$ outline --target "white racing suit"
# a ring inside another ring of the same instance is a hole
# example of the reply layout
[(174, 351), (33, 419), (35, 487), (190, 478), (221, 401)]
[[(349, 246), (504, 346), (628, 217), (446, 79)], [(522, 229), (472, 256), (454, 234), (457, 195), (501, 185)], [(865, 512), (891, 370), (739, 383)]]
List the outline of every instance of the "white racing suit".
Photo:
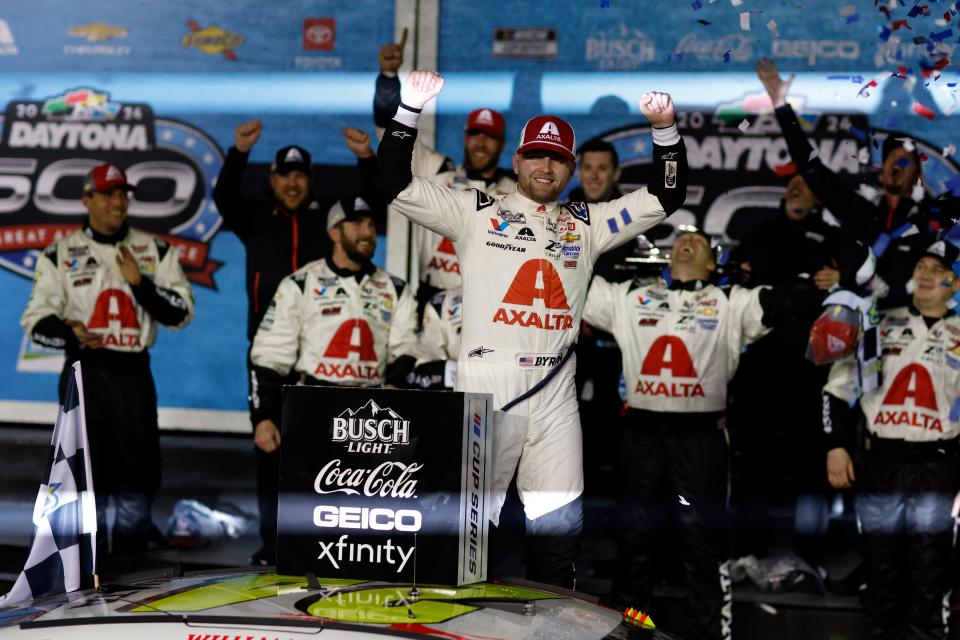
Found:
[(255, 336), (251, 351), (251, 360), (254, 366), (250, 407), (253, 424), (270, 417), (279, 426), (280, 404), (280, 388), (283, 379), (292, 371), (299, 373), (301, 381), (346, 386), (379, 386), (387, 382), (395, 384), (405, 381), (406, 371), (397, 377), (390, 367), (403, 357), (411, 368), (416, 352), (415, 319), (415, 303), (410, 289), (405, 282), (370, 264), (356, 274), (337, 269), (328, 259), (313, 261), (282, 280)]
[(419, 341), (421, 353), (412, 377), (408, 379), (412, 386), (433, 389), (454, 389), (456, 385), (457, 361), (460, 355), (462, 323), (463, 319), (462, 288), (458, 286), (436, 294), (425, 307)]
[[(380, 185), (396, 210), (453, 241), (462, 267), (464, 308), (457, 385), (460, 390), (493, 394), (495, 407), (502, 407), (546, 379), (576, 340), (593, 264), (600, 254), (624, 243), (658, 223), (682, 204), (686, 193), (686, 165), (683, 141), (675, 134), (670, 147), (655, 145), (650, 186), (608, 203), (539, 204), (516, 192), (496, 199), (476, 190), (454, 191), (410, 175), (410, 160), (417, 129), (391, 121), (380, 144)], [(558, 584), (572, 584), (572, 564), (583, 516), (578, 499), (583, 490), (582, 445), (574, 378), (575, 362), (569, 362), (537, 393), (505, 412), (494, 413), (494, 460), (490, 519), (497, 524), (508, 486), (516, 470), (517, 486), (528, 521), (528, 533), (546, 538), (528, 550), (528, 577)], [(537, 520), (576, 501), (569, 511), (557, 515), (546, 531), (537, 528), (550, 520)]]
[[(882, 387), (859, 396), (859, 409), (865, 418), (867, 433), (855, 472), (856, 508), (869, 569), (865, 602), (870, 621), (872, 637), (945, 638), (950, 609), (947, 596), (952, 585), (954, 520), (951, 516), (952, 503), (958, 487), (958, 438), (960, 427), (960, 319), (951, 311), (943, 320), (926, 319), (912, 308), (903, 307), (884, 312), (880, 325), (882, 369)], [(854, 406), (858, 398), (856, 363), (851, 358), (834, 364), (824, 391), (823, 417), (828, 449), (843, 447), (852, 455), (858, 450)]]
[[(114, 235), (101, 235), (85, 225), (82, 230), (73, 232), (46, 248), (37, 261), (33, 288), (20, 324), (34, 342), (66, 351), (66, 361), (60, 384), (61, 401), (67, 374), (75, 361), (80, 361), (84, 385), (86, 420), (93, 478), (97, 493), (98, 547), (107, 553), (107, 506), (110, 495), (114, 498), (116, 513), (111, 552), (119, 554), (145, 552), (152, 529), (150, 514), (153, 496), (161, 480), (161, 458), (157, 412), (157, 399), (148, 350), (155, 343), (158, 324), (175, 331), (184, 328), (194, 316), (193, 291), (180, 265), (178, 251), (163, 240), (125, 225)], [(120, 245), (128, 248), (140, 266), (141, 282), (135, 287), (125, 281), (116, 262)], [(90, 332), (101, 336), (101, 348), (81, 347), (67, 321), (81, 321)]]
[(728, 497), (728, 448), (724, 424), (728, 384), (736, 371), (742, 349), (769, 332), (778, 301), (771, 290), (734, 287), (728, 294), (719, 287), (699, 281), (667, 284), (661, 281), (644, 287), (634, 281), (614, 284), (595, 276), (589, 292), (584, 319), (593, 326), (613, 334), (622, 352), (630, 417), (617, 452), (617, 529), (618, 563), (613, 592), (618, 602), (650, 612), (656, 580), (657, 543), (674, 520), (689, 591), (685, 638), (730, 638), (732, 618), (732, 595), (726, 561), (728, 557), (725, 510)]

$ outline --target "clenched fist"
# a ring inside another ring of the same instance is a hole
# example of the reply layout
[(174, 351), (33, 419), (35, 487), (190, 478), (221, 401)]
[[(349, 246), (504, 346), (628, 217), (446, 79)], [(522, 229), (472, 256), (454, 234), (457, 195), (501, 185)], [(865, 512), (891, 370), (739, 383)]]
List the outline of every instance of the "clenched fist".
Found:
[(675, 109), (670, 94), (659, 92), (648, 92), (640, 98), (639, 105), (641, 112), (651, 124), (654, 128), (665, 128), (675, 124)]
[(236, 126), (235, 133), (235, 147), (240, 151), (244, 153), (248, 153), (258, 140), (261, 134), (262, 126), (260, 120), (252, 120)]
[(353, 152), (356, 157), (360, 159), (372, 157), (374, 154), (372, 150), (370, 136), (364, 131), (360, 129), (349, 127), (345, 127), (343, 130), (345, 145)]
[(443, 77), (435, 71), (429, 70), (414, 70), (407, 78), (401, 88), (401, 102), (405, 105), (415, 109), (422, 109), (425, 104), (441, 92), (444, 82)]
[(380, 69), (382, 73), (390, 75), (395, 75), (403, 63), (404, 59), (403, 54), (408, 35), (408, 29), (405, 27), (402, 33), (399, 43), (385, 45), (380, 49), (379, 56)]

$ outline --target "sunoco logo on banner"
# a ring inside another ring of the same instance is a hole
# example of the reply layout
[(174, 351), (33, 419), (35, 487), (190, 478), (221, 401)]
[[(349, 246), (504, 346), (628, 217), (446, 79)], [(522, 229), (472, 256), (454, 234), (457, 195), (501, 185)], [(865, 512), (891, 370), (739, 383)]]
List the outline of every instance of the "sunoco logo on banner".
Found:
[(409, 444), (410, 421), (405, 420), (390, 408), (380, 406), (371, 399), (358, 410), (347, 409), (332, 420), (332, 441), (346, 444), (348, 452), (362, 453), (389, 454), (398, 446)]
[(176, 246), (188, 278), (198, 285), (215, 288), (213, 273), (221, 264), (209, 258), (209, 243), (222, 222), (213, 204), (210, 191), (224, 161), (220, 148), (201, 131), (185, 123), (155, 117), (149, 104), (113, 102), (108, 93), (84, 86), (38, 101), (15, 101), (6, 105), (0, 149), (0, 243), (0, 266), (31, 278), (39, 250), (80, 226), (87, 215), (81, 201), (83, 177), (95, 166), (107, 161), (125, 169), (131, 182), (139, 187), (130, 202), (129, 213), (131, 225), (157, 235)]

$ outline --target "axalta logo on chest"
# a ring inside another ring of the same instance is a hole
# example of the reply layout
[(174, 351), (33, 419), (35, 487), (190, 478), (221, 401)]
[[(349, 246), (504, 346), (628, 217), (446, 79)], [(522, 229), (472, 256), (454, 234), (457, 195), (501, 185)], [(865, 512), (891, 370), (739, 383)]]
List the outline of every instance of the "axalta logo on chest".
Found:
[(502, 301), (505, 304), (524, 307), (534, 307), (535, 301), (539, 301), (545, 311), (499, 307), (491, 320), (495, 323), (551, 330), (565, 330), (574, 328), (573, 316), (568, 313), (570, 308), (561, 278), (553, 265), (547, 259), (530, 259), (523, 263), (518, 270)]

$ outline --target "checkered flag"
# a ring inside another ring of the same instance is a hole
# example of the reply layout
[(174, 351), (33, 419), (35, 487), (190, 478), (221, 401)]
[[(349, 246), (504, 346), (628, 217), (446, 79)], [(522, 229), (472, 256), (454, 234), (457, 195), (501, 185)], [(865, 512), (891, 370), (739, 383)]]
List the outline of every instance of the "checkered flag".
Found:
[(35, 529), (27, 563), (9, 593), (0, 598), (0, 607), (15, 606), (43, 596), (68, 592), (92, 585), (96, 554), (96, 512), (86, 428), (80, 362), (72, 364), (62, 404), (53, 431), (49, 461), (36, 500), (33, 517)]

